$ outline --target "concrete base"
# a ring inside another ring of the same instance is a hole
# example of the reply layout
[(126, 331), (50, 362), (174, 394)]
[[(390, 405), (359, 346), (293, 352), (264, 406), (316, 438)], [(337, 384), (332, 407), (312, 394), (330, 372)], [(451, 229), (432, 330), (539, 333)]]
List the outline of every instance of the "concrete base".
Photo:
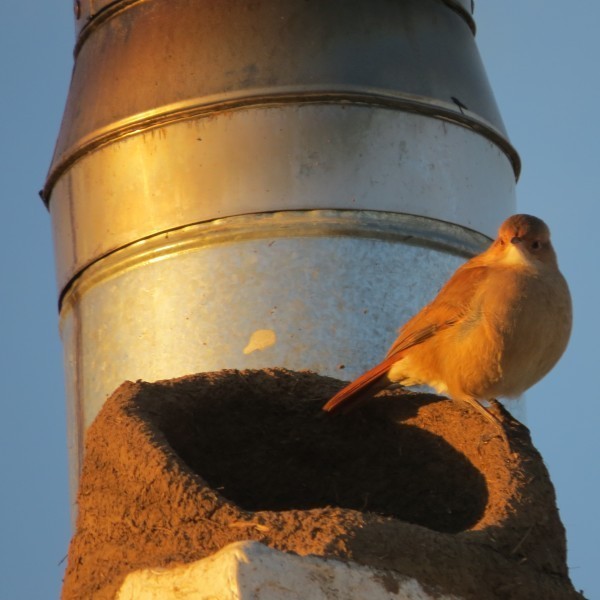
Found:
[(355, 564), (309, 556), (305, 557), (275, 550), (257, 542), (248, 541), (230, 544), (212, 556), (190, 564), (167, 569), (143, 569), (128, 575), (116, 596), (117, 600), (255, 600), (297, 600), (303, 599), (322, 600), (340, 599), (347, 600), (448, 600), (460, 600), (459, 597), (426, 592), (416, 579), (404, 578), (395, 573), (376, 570)]

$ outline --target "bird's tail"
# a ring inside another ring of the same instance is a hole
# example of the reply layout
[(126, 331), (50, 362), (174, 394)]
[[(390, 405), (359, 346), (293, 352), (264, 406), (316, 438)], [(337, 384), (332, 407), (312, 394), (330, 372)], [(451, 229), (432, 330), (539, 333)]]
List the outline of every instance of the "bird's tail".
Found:
[(386, 377), (392, 365), (399, 359), (395, 356), (393, 360), (389, 358), (385, 360), (363, 374), (345, 387), (332, 397), (321, 409), (327, 412), (336, 412), (341, 410), (346, 412), (356, 407), (366, 400), (370, 399), (383, 389), (389, 386), (392, 382)]

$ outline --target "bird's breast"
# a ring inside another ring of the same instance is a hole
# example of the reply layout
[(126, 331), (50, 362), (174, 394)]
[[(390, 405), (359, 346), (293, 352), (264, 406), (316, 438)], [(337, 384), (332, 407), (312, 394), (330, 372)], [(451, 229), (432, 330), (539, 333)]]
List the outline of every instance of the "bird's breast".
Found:
[(548, 373), (560, 358), (567, 345), (571, 329), (571, 302), (567, 284), (558, 270), (547, 273), (515, 273), (499, 283), (504, 284), (502, 289), (497, 289), (494, 294), (482, 308), (486, 331), (491, 345), (497, 353), (497, 381), (490, 381), (486, 396), (518, 396)]

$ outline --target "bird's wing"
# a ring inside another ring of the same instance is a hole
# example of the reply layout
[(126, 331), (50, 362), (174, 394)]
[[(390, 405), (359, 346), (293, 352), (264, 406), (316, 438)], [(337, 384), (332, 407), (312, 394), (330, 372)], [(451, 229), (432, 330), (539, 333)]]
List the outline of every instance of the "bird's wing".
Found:
[(412, 347), (423, 342), (464, 319), (482, 283), (488, 275), (488, 268), (480, 263), (478, 256), (459, 268), (451, 278), (442, 288), (435, 299), (402, 327), (398, 338), (383, 361), (363, 374), (345, 387), (328, 401), (323, 407), (326, 412), (333, 412), (342, 408), (349, 409), (374, 395), (381, 389), (391, 383), (385, 376), (395, 363), (402, 358), (402, 354)]
[(394, 358), (398, 360), (404, 351), (431, 338), (440, 332), (463, 320), (473, 302), (475, 296), (489, 273), (489, 268), (472, 260), (460, 267), (442, 288), (434, 300), (426, 306), (402, 327), (396, 340), (388, 352), (386, 359)]

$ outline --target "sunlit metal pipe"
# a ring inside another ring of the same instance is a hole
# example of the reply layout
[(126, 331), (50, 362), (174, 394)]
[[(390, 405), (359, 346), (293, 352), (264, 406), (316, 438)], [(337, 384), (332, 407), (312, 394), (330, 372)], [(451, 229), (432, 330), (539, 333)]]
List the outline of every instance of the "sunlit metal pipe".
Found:
[(382, 357), (401, 323), (434, 294), (440, 283), (466, 257), (481, 250), (501, 220), (513, 210), (519, 158), (509, 142), (474, 41), (471, 0), (274, 0), (201, 2), (197, 0), (78, 0), (76, 60), (62, 126), (43, 194), (52, 216), (67, 380), (72, 482), (77, 480), (84, 432), (109, 394), (125, 379), (157, 380), (211, 369), (280, 366), (351, 378)]

